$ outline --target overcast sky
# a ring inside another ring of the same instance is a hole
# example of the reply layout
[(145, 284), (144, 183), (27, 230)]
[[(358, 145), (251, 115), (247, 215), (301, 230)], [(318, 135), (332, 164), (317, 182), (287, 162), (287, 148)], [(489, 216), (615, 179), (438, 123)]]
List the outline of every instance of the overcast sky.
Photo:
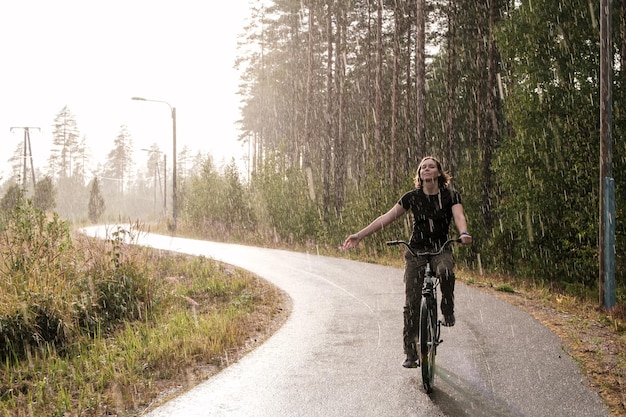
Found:
[(248, 0), (232, 0), (216, 2), (197, 0), (110, 0), (103, 2), (80, 0), (21, 0), (1, 2), (0, 7), (0, 139), (2, 146), (0, 165), (6, 179), (7, 162), (24, 135), (20, 129), (10, 133), (10, 127), (28, 126), (41, 128), (41, 132), (31, 130), (31, 143), (36, 166), (46, 164), (52, 144), (52, 122), (66, 104), (76, 118), (81, 136), (85, 134), (94, 161), (103, 162), (123, 124), (127, 125), (135, 145), (135, 159), (148, 157), (138, 150), (156, 143), (171, 159), (172, 143), (170, 108), (165, 104), (129, 100), (134, 96), (166, 101), (177, 109), (177, 152), (186, 145), (195, 150), (214, 153), (217, 162), (232, 155), (239, 159), (243, 155), (234, 123), (239, 116), (239, 99), (236, 95), (238, 76), (233, 68), (236, 52), (236, 42), (250, 13)]

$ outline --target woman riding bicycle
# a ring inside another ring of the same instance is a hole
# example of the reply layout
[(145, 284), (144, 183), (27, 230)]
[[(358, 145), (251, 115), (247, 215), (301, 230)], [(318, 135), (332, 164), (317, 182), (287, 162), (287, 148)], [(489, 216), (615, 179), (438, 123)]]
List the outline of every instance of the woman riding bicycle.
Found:
[[(365, 237), (384, 228), (411, 209), (414, 219), (413, 230), (410, 242), (411, 247), (417, 252), (436, 251), (447, 239), (452, 217), (463, 244), (471, 244), (472, 238), (467, 231), (467, 224), (459, 192), (449, 188), (451, 177), (443, 171), (440, 161), (429, 155), (420, 162), (415, 178), (415, 189), (404, 194), (397, 203), (386, 213), (378, 217), (358, 233), (349, 235), (343, 245), (343, 249), (352, 249)], [(404, 275), (406, 299), (404, 309), (404, 352), (408, 356), (402, 365), (407, 368), (417, 367), (417, 353), (415, 340), (418, 334), (420, 305), (426, 259), (414, 257), (408, 250), (405, 256), (405, 271)], [(450, 249), (445, 249), (442, 253), (432, 259), (432, 264), (440, 281), (442, 297), (441, 310), (444, 317), (443, 326), (451, 326), (455, 325), (454, 308), (454, 258)]]

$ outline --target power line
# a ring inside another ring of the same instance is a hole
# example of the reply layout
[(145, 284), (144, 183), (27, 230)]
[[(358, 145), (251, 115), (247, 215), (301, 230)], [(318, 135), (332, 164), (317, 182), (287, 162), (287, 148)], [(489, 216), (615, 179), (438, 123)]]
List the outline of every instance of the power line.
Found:
[(36, 129), (41, 132), (41, 129), (38, 127), (34, 127), (26, 126), (24, 127), (11, 127), (10, 129), (11, 133), (14, 129), (22, 129), (24, 132), (23, 157), (23, 168), (22, 187), (26, 190), (27, 176), (27, 159), (31, 160), (30, 161), (30, 165), (33, 191), (36, 183), (35, 180), (35, 175), (33, 159), (31, 143), (30, 138), (30, 129)]

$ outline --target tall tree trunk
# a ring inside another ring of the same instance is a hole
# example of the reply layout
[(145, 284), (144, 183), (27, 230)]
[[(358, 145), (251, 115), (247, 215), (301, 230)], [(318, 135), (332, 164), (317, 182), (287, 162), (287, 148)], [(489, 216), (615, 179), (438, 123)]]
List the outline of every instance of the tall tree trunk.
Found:
[[(382, 82), (383, 60), (382, 26), (383, 20), (383, 0), (378, 0), (376, 31), (376, 57), (375, 80), (375, 95), (374, 118), (374, 147), (376, 167), (383, 167), (382, 163), (386, 162), (383, 157), (382, 137), (383, 139), (382, 128), (383, 125), (382, 120), (383, 105)], [(387, 171), (383, 171), (386, 176)]]
[[(406, 35), (406, 48), (405, 52), (406, 58), (405, 80), (406, 90), (404, 106), (406, 125), (403, 144), (405, 148), (404, 157), (404, 172), (409, 172), (415, 169), (417, 150), (412, 139), (414, 135), (413, 124), (409, 120), (414, 101), (414, 88), (412, 88), (412, 62), (411, 58), (412, 54), (412, 28), (413, 24), (407, 24)], [(407, 6), (407, 18), (409, 22), (413, 22), (412, 17), (414, 8)]]
[(497, 50), (493, 29), (496, 25), (498, 17), (498, 8), (499, 2), (493, 0), (489, 3), (487, 31), (488, 42), (487, 47), (487, 78), (486, 101), (486, 109), (488, 118), (486, 121), (485, 144), (483, 164), (483, 213), (486, 230), (490, 231), (493, 225), (492, 210), (495, 195), (492, 169), (493, 155), (500, 141), (500, 102), (498, 82), (499, 66), (499, 54)]
[(622, 0), (620, 4), (621, 8), (620, 19), (621, 41), (620, 66), (620, 76), (622, 83), (622, 88), (626, 88), (624, 84), (626, 81), (626, 0)]
[[(425, 0), (416, 0), (416, 43), (415, 47), (416, 67), (416, 109), (415, 113), (416, 117), (416, 128), (415, 147), (418, 159), (425, 156), (426, 151), (425, 112), (425, 17)], [(416, 164), (420, 161), (416, 159)]]
[(290, 108), (299, 110), (291, 112), (288, 137), (292, 139), (287, 141), (287, 148), (289, 151), (289, 159), (288, 163), (290, 167), (300, 168), (303, 153), (304, 143), (304, 136), (302, 133), (302, 127), (303, 121), (301, 117), (301, 101), (303, 93), (301, 78), (302, 68), (302, 44), (300, 40), (300, 30), (301, 32), (300, 18), (298, 13), (292, 13), (290, 20), (289, 19), (291, 36), (290, 40), (291, 56), (295, 63), (291, 66), (293, 70), (289, 72), (289, 83), (294, 94), (290, 95)]
[(337, 102), (337, 123), (335, 143), (334, 185), (335, 197), (335, 212), (338, 217), (343, 208), (346, 171), (345, 156), (344, 109), (344, 92), (345, 70), (345, 51), (347, 26), (345, 9), (341, 2), (338, 4), (337, 17), (337, 33), (335, 50), (336, 54), (335, 60), (336, 64), (336, 82), (337, 86), (336, 90)]
[(370, 116), (374, 111), (372, 104), (375, 100), (375, 89), (369, 86), (374, 86), (375, 80), (375, 69), (373, 64), (375, 51), (375, 39), (376, 35), (374, 27), (371, 2), (375, 0), (367, 0), (366, 11), (366, 31), (364, 64), (365, 68), (364, 80), (362, 82), (367, 88), (359, 91), (365, 104), (364, 111), (362, 118), (362, 131), (357, 139), (358, 147), (361, 151), (359, 158), (360, 167), (357, 177), (360, 180), (368, 176), (368, 168), (371, 163), (373, 152), (373, 144), (371, 139), (374, 135)]
[[(393, 160), (397, 160), (398, 149), (397, 151), (398, 135), (397, 125), (398, 123), (398, 101), (400, 96), (399, 87), (400, 59), (400, 29), (401, 7), (398, 0), (394, 0), (394, 28), (393, 51), (391, 102), (391, 115), (390, 138), (391, 147), (390, 152), (390, 156)], [(390, 170), (390, 181), (394, 189), (397, 184), (397, 165), (394, 164)]]
[(315, 192), (314, 184), (311, 183), (313, 179), (312, 174), (310, 145), (311, 141), (311, 130), (310, 126), (311, 122), (312, 94), (313, 62), (314, 36), (314, 8), (316, 6), (313, 1), (308, 10), (309, 27), (307, 49), (307, 62), (306, 83), (304, 121), (304, 138), (303, 161), (303, 166), (307, 179), (310, 199), (315, 201)]
[[(483, 223), (485, 230), (490, 230), (490, 206), (489, 201), (490, 197), (489, 193), (491, 188), (490, 163), (491, 151), (488, 139), (485, 115), (486, 114), (485, 87), (485, 82), (482, 76), (478, 82), (475, 107), (477, 120), (476, 121), (478, 131), (477, 136), (482, 152), (481, 183), (481, 187)], [(478, 38), (476, 48), (477, 73), (482, 73), (486, 64), (484, 55), (483, 44), (484, 34), (481, 27)], [(482, 20), (479, 25), (483, 24)]]
[[(261, 107), (265, 107), (265, 104), (269, 101), (267, 97), (268, 96), (267, 91), (268, 87), (266, 70), (265, 65), (265, 53), (266, 43), (264, 18), (261, 16), (260, 55), (260, 73), (259, 77), (261, 86), (260, 91), (260, 97)], [(257, 167), (263, 169), (264, 160), (265, 140), (267, 136), (267, 128), (265, 124), (261, 124), (260, 132), (257, 136), (256, 145), (257, 143), (257, 154), (256, 152)]]
[(486, 106), (486, 81), (487, 75), (485, 71), (487, 63), (485, 47), (487, 36), (485, 28), (487, 21), (483, 2), (473, 3), (465, 0), (466, 7), (464, 11), (473, 22), (473, 29), (470, 35), (472, 39), (471, 50), (467, 55), (467, 59), (471, 67), (470, 72), (472, 78), (469, 84), (469, 113), (470, 123), (476, 143), (477, 154), (480, 159), (480, 179), (481, 207), (483, 227), (487, 225), (489, 216), (488, 207), (489, 191), (490, 187), (489, 166), (484, 160), (489, 159), (487, 145), (485, 120)]
[(333, 131), (332, 133), (332, 126), (334, 97), (333, 90), (333, 43), (332, 20), (332, 10), (333, 0), (327, 0), (326, 21), (327, 49), (326, 87), (325, 126), (325, 131), (323, 137), (323, 141), (322, 162), (323, 166), (322, 171), (322, 184), (323, 186), (322, 199), (324, 219), (328, 219), (328, 215), (330, 210), (331, 184), (332, 166), (332, 152), (331, 147)]
[(446, 165), (454, 177), (456, 173), (457, 162), (454, 125), (454, 121), (456, 102), (456, 92), (458, 75), (457, 66), (457, 53), (456, 49), (457, 25), (457, 4), (456, 0), (450, 0), (448, 12), (447, 53), (446, 98), (446, 121), (445, 128), (446, 140), (445, 153)]

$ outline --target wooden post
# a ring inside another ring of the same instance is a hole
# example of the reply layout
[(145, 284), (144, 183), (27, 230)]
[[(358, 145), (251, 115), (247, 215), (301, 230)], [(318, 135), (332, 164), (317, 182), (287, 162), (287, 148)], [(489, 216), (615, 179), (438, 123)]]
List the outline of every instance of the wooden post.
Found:
[(613, 58), (611, 36), (611, 0), (600, 0), (600, 194), (599, 203), (600, 207), (599, 242), (599, 301), (601, 306), (608, 310), (614, 306), (615, 302), (614, 268), (615, 256), (614, 235), (615, 231), (614, 184), (611, 171), (612, 162), (611, 139), (611, 114), (612, 62)]

